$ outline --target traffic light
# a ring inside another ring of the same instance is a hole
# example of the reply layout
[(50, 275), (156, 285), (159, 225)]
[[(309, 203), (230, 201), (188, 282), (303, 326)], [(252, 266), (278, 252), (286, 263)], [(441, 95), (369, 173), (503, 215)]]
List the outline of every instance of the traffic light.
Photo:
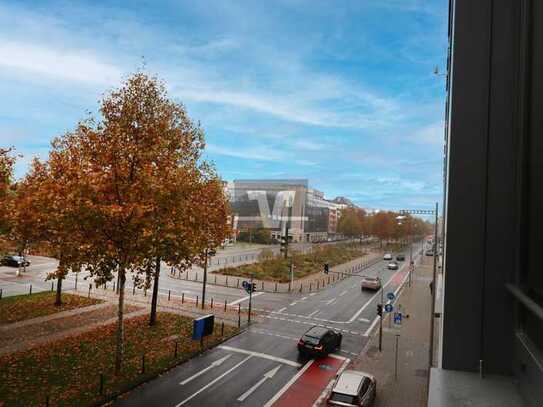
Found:
[(330, 264), (326, 263), (324, 265), (324, 274), (328, 274), (329, 272), (329, 265)]
[(377, 304), (377, 315), (381, 317), (382, 317), (383, 313), (383, 308), (382, 304)]
[(253, 282), (252, 284), (251, 291), (254, 292), (256, 291), (256, 283)]
[(286, 251), (286, 247), (288, 243), (287, 244), (287, 239), (285, 237), (281, 237), (280, 242), (280, 250), (281, 252), (285, 252)]

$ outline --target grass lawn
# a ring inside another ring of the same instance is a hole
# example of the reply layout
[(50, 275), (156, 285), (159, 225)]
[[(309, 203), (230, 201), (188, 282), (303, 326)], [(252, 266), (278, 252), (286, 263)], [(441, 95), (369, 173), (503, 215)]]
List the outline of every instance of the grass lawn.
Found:
[(54, 306), (56, 292), (40, 292), (29, 295), (21, 295), (9, 297), (5, 297), (0, 300), (0, 324), (5, 324), (52, 314), (59, 312), (92, 305), (103, 302), (102, 300), (94, 299), (66, 293), (62, 293), (62, 306)]
[[(349, 244), (319, 246), (315, 247), (311, 253), (303, 254), (291, 251), (294, 267), (294, 278), (302, 278), (311, 274), (321, 272), (325, 263), (328, 263), (332, 267), (342, 264), (366, 254), (366, 248), (356, 243), (347, 243)], [(281, 257), (276, 257), (255, 263), (222, 269), (217, 271), (217, 273), (234, 276), (245, 277), (249, 277), (252, 273), (256, 279), (277, 282), (286, 282), (290, 281), (289, 267), (289, 261)]]
[[(112, 324), (93, 331), (21, 352), (0, 357), (0, 405), (4, 402), (6, 406), (44, 406), (46, 395), (50, 395), (50, 406), (88, 405), (103, 400), (99, 394), (100, 373), (104, 374), (104, 392), (110, 394), (126, 388), (146, 376), (151, 376), (181, 360), (198, 352), (200, 348), (199, 342), (194, 342), (190, 339), (192, 331), (192, 319), (174, 314), (159, 312), (157, 326), (148, 327), (148, 316), (137, 317), (126, 321), (125, 328), (125, 358), (123, 372), (119, 377), (114, 377), (115, 338), (116, 324)], [(205, 338), (204, 347), (210, 347), (220, 341), (220, 326), (217, 326), (215, 335)], [(236, 332), (237, 328), (225, 326), (224, 336), (230, 336)], [(145, 373), (141, 374), (142, 354), (145, 354)], [(178, 355), (174, 360), (174, 352), (176, 340), (178, 344)]]

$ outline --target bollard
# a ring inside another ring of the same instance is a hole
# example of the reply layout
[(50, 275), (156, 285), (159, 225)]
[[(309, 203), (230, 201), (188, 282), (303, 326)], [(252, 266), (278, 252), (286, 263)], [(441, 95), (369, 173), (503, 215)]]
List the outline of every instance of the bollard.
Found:
[(45, 405), (47, 407), (49, 407), (50, 396), (48, 395), (46, 396)]
[(214, 278), (214, 284), (217, 284), (217, 275), (215, 275)]
[(238, 328), (240, 328), (241, 324), (241, 316), (238, 312)]
[(113, 290), (115, 293), (116, 289), (116, 283), (114, 280), (113, 286)]
[(319, 290), (320, 285), (320, 281), (318, 279), (317, 282), (317, 288), (315, 289)]
[(168, 301), (170, 301), (171, 294), (171, 290), (168, 290)]
[(330, 283), (330, 276), (328, 276), (328, 286)]
[(226, 285), (228, 288), (228, 276), (226, 276)]
[(0, 288), (0, 301), (2, 298), (3, 290), (4, 289)]
[(312, 283), (310, 283), (309, 288), (310, 293), (312, 290)]
[(225, 298), (224, 305), (224, 312), (226, 312), (227, 308), (227, 301)]
[(288, 286), (288, 292), (291, 292), (291, 284), (289, 281)]
[(274, 292), (277, 292), (277, 282), (275, 283)]
[(188, 280), (188, 269), (185, 274), (185, 279)]
[(99, 394), (102, 395), (103, 395), (104, 391), (104, 376), (101, 372), (100, 374), (99, 385)]
[(224, 321), (222, 321), (221, 324), (221, 337), (224, 336)]
[(32, 284), (30, 284), (29, 295), (33, 294), (32, 293)]
[(178, 343), (179, 342), (175, 341), (174, 357), (175, 358), (177, 358), (178, 352)]
[(107, 280), (104, 284), (104, 290), (107, 290)]
[(237, 288), (239, 288), (239, 281), (240, 281), (238, 277), (237, 282)]
[(182, 305), (184, 302), (184, 291), (182, 294)]
[(211, 298), (211, 302), (210, 306), (213, 310), (214, 299), (212, 298)]
[(199, 298), (200, 297), (196, 296), (196, 309), (198, 306)]
[(52, 280), (51, 285), (51, 293), (54, 289), (54, 285)]
[(146, 292), (147, 288), (145, 288), (144, 291), (144, 297), (146, 297)]
[(90, 298), (91, 289), (92, 285), (90, 284), (89, 283), (88, 297)]
[(135, 295), (135, 288), (136, 288), (134, 284), (133, 289), (133, 295)]
[(198, 281), (198, 274), (196, 271), (195, 276), (195, 281)]
[(299, 290), (300, 294), (301, 293), (303, 288), (303, 284), (301, 282)]
[(262, 281), (261, 286), (261, 290), (264, 291), (264, 281)]
[(142, 360), (141, 373), (144, 374), (145, 372), (145, 354), (142, 354)]

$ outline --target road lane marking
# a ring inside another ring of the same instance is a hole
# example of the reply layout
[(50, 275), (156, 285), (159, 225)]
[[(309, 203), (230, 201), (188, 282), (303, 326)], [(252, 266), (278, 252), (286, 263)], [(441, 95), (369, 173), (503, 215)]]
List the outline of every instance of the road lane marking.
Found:
[(359, 318), (358, 321), (367, 323), (372, 322), (368, 319), (364, 318)]
[(297, 374), (292, 377), (266, 404), (262, 407), (271, 407), (296, 381), (299, 377), (303, 375), (308, 368), (315, 362), (315, 359), (312, 359), (306, 363), (303, 367), (303, 368), (299, 370)]
[(275, 312), (280, 313), (286, 310), (287, 308), (288, 307), (284, 307), (279, 310)]
[(247, 398), (259, 387), (266, 381), (269, 379), (272, 379), (279, 369), (280, 369), (281, 365), (278, 365), (278, 366), (265, 373), (263, 378), (261, 379), (244, 393), (237, 399), (238, 401), (242, 402)]
[(345, 290), (347, 291), (343, 291), (339, 296), (343, 296), (344, 295), (349, 291)]
[(206, 385), (181, 402), (176, 405), (175, 407), (179, 407), (185, 404), (189, 401), (208, 388), (229, 374), (247, 361), (254, 356), (250, 355), (244, 359), (240, 362)]
[(208, 371), (214, 368), (219, 366), (233, 355), (229, 354), (215, 361), (209, 366), (205, 368), (199, 372), (181, 382), (180, 381), (180, 385), (184, 385), (190, 382)]
[(267, 354), (258, 352), (251, 351), (224, 345), (221, 345), (217, 348), (228, 351), (240, 353), (256, 357), (270, 360), (291, 366), (298, 368), (302, 365), (299, 363), (282, 358)]
[[(231, 302), (226, 305), (230, 306), (237, 305), (237, 304), (247, 300), (249, 300), (250, 296), (247, 296), (242, 298)], [(260, 295), (265, 294), (262, 292), (258, 292), (252, 295), (253, 298)]]
[(325, 303), (328, 305), (330, 305), (337, 300), (337, 298), (333, 298), (329, 300)]
[(319, 312), (320, 312), (319, 310), (315, 310), (315, 311), (308, 315), (307, 317), (310, 318)]

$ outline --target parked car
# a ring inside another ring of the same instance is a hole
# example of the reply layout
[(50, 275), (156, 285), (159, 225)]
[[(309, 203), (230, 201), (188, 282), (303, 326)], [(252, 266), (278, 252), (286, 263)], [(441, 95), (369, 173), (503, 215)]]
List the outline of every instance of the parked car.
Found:
[(390, 270), (398, 270), (398, 268), (399, 268), (397, 263), (393, 261), (389, 263), (388, 262), (387, 268)]
[(376, 381), (374, 376), (363, 372), (351, 370), (345, 370), (342, 374), (337, 377), (327, 401), (328, 406), (362, 406), (367, 407), (373, 405), (376, 395)]
[(392, 254), (388, 253), (386, 253), (385, 255), (384, 253), (383, 260), (386, 260), (384, 261), (392, 260), (393, 259)]
[(399, 261), (405, 261), (405, 255), (403, 254), (399, 254), (396, 256), (396, 260)]
[(362, 278), (361, 285), (361, 290), (369, 289), (370, 290), (379, 290), (381, 287), (381, 281), (379, 277), (373, 277), (365, 276)]
[(3, 258), (1, 263), (6, 266), (17, 267), (26, 267), (30, 266), (30, 262), (23, 257), (14, 255), (8, 255)]
[(306, 356), (324, 356), (335, 351), (341, 347), (342, 338), (342, 334), (334, 331), (330, 329), (318, 326), (313, 326), (307, 331), (305, 333), (299, 341), (297, 347), (300, 354)]

